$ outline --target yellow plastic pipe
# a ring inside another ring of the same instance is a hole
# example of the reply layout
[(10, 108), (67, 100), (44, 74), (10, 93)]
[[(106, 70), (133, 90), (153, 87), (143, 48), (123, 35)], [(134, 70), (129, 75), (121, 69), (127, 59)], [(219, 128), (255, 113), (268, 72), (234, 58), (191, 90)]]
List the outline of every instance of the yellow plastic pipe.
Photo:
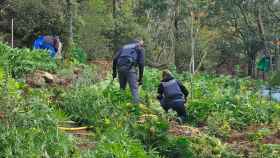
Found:
[(62, 127), (58, 127), (58, 129), (66, 131), (70, 131), (83, 130), (89, 129), (93, 127), (94, 126), (89, 126), (85, 127), (78, 127), (70, 128)]

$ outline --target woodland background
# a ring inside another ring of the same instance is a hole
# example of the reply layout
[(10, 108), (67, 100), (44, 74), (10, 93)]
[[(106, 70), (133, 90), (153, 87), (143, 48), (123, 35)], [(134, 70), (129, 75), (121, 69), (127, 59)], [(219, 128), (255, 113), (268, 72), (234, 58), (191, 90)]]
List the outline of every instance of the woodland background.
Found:
[(224, 73), (234, 75), (257, 77), (256, 62), (266, 53), (270, 55), (272, 63), (271, 67), (273, 71), (279, 70), (279, 47), (274, 43), (280, 39), (280, 4), (279, 0), (0, 0), (0, 40), (11, 43), (11, 21), (14, 20), (14, 41), (16, 47), (32, 47), (32, 43), (39, 34), (59, 35), (62, 39), (64, 47), (64, 57), (69, 57), (73, 49), (80, 53), (86, 53), (88, 60), (99, 58), (111, 58), (118, 47), (130, 40), (136, 38), (142, 38), (145, 40), (146, 55), (146, 63), (151, 66), (160, 68), (175, 65), (178, 71), (189, 71), (193, 72), (202, 71), (206, 71), (210, 73)]

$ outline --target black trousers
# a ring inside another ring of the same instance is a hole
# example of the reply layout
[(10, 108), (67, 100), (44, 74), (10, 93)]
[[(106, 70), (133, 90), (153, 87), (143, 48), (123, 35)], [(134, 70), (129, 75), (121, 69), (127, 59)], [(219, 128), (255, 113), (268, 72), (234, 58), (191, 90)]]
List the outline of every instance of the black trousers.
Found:
[(163, 109), (164, 109), (167, 113), (169, 109), (171, 109), (177, 112), (178, 117), (179, 117), (183, 120), (181, 121), (186, 121), (187, 117), (185, 105), (184, 106), (185, 102), (186, 101), (180, 100), (168, 101), (163, 98), (163, 99), (160, 100), (160, 103)]

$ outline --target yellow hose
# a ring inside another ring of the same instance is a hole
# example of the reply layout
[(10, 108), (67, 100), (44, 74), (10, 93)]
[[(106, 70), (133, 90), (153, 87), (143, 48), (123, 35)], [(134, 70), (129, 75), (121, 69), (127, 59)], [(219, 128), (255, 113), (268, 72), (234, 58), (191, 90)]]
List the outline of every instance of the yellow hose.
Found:
[(88, 126), (90, 127), (86, 126), (88, 127), (80, 127), (70, 128), (62, 127), (58, 127), (58, 129), (66, 131), (70, 131), (83, 130), (89, 129), (93, 127), (94, 126)]
[(151, 114), (144, 114), (139, 117), (157, 117), (157, 115)]

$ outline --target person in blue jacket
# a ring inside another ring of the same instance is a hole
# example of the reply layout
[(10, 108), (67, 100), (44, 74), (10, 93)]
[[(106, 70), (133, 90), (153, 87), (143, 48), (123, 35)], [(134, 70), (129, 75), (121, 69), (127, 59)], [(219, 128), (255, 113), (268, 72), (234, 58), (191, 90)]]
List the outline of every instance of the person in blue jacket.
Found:
[(34, 49), (43, 49), (47, 50), (52, 58), (54, 58), (59, 52), (60, 54), (61, 48), (61, 44), (60, 40), (58, 36), (45, 36), (41, 35), (34, 41), (33, 45)]
[(165, 69), (162, 73), (162, 79), (160, 84), (158, 88), (158, 94), (157, 98), (160, 102), (160, 104), (165, 111), (166, 112), (168, 112), (169, 109), (171, 109), (177, 112), (178, 117), (179, 117), (177, 121), (181, 122), (179, 123), (186, 122), (187, 118), (186, 109), (184, 104), (186, 103), (187, 99), (187, 97), (189, 93), (185, 86), (179, 81), (175, 79), (172, 75), (170, 71), (166, 70)]

